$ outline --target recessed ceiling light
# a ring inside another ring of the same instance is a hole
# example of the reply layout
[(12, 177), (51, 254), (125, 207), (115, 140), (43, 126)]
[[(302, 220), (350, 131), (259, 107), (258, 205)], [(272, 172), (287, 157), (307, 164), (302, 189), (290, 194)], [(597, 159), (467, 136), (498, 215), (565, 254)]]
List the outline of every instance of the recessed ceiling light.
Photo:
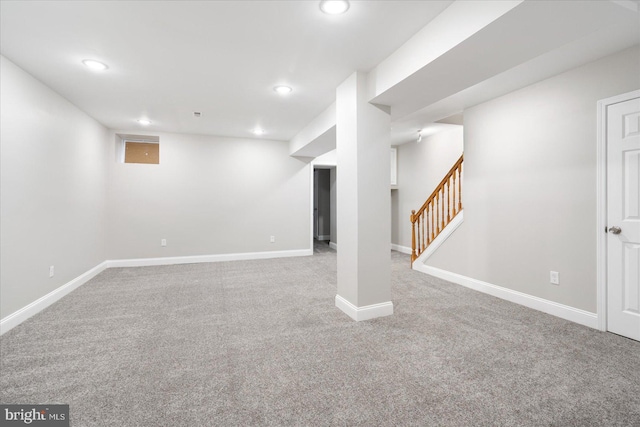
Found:
[(324, 13), (333, 15), (345, 13), (350, 7), (349, 2), (345, 0), (324, 0), (320, 2), (320, 8)]
[(103, 71), (109, 68), (107, 65), (101, 62), (94, 60), (86, 59), (81, 62), (85, 65), (85, 66), (95, 71)]
[(276, 93), (284, 95), (292, 92), (292, 88), (288, 86), (280, 85), (278, 85), (273, 88)]
[(259, 136), (260, 135), (264, 135), (265, 133), (265, 131), (263, 129), (257, 128), (253, 130), (253, 132), (254, 134)]
[(138, 122), (139, 123), (146, 126), (146, 125), (150, 125), (152, 122), (150, 120), (146, 119), (139, 119)]

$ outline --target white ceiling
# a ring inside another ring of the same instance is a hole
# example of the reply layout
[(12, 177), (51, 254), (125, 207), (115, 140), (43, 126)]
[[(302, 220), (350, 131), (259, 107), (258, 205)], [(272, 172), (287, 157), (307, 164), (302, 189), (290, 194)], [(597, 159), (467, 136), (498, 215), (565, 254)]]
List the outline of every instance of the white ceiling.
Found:
[(415, 141), (418, 129), (429, 128), (432, 123), (473, 106), (627, 48), (640, 44), (640, 15), (638, 11), (638, 1), (579, 0), (557, 1), (535, 1), (527, 0), (498, 19), (390, 89), (376, 97), (371, 101), (391, 106), (393, 128), (391, 141), (394, 146)]
[[(335, 88), (356, 70), (370, 71), (454, 2), (449, 1), (353, 1), (347, 14), (332, 17), (319, 12), (319, 1), (10, 1), (0, 0), (0, 53), (111, 129), (151, 133), (157, 131), (248, 137), (256, 126), (265, 129), (267, 139), (289, 140), (335, 101)], [(392, 106), (392, 145), (415, 141), (420, 128), (425, 134), (449, 128), (434, 122), (460, 112), (469, 107), (633, 45), (640, 44), (640, 17), (637, 0), (528, 0), (371, 101)], [(110, 68), (102, 73), (91, 72), (80, 63), (86, 57), (106, 62)], [(277, 83), (293, 86), (293, 93), (283, 98), (272, 90)], [(135, 120), (145, 117), (154, 122), (145, 128)], [(336, 143), (328, 133), (322, 147)], [(192, 117), (194, 110), (203, 113), (201, 118)]]
[[(0, 1), (0, 53), (111, 129), (157, 131), (251, 137), (251, 130), (259, 126), (267, 131), (263, 138), (289, 140), (335, 100), (335, 88), (355, 70), (368, 71), (389, 55), (449, 5), (452, 1), (352, 1), (349, 12), (338, 17), (320, 13), (318, 1)], [(108, 63), (109, 70), (99, 73), (91, 72), (80, 63), (86, 57)], [(275, 84), (289, 84), (295, 91), (284, 98), (271, 90)], [(153, 120), (152, 125), (143, 128), (136, 120), (143, 117)], [(203, 117), (193, 118), (193, 111), (201, 112)]]

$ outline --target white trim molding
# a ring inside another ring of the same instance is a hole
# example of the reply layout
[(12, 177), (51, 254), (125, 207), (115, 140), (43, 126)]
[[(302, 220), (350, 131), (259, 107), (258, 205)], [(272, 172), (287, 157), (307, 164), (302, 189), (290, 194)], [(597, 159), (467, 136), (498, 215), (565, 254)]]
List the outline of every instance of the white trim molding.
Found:
[(332, 241), (329, 242), (329, 247), (337, 251), (338, 246), (336, 245), (338, 244)]
[(338, 308), (354, 320), (357, 321), (369, 320), (374, 318), (388, 316), (393, 314), (393, 303), (390, 301), (366, 306), (358, 307), (354, 305), (339, 295), (336, 295), (335, 302), (336, 307)]
[(48, 307), (93, 278), (106, 269), (108, 266), (107, 262), (104, 262), (68, 282), (22, 308), (0, 320), (0, 335), (4, 334), (16, 326)]
[(598, 328), (598, 318), (597, 314), (558, 303), (506, 288), (454, 273), (419, 263), (414, 263), (414, 269), (441, 279), (487, 294), (552, 315), (567, 320), (593, 328)]
[(410, 247), (407, 247), (391, 243), (391, 250), (394, 250), (404, 254), (408, 254), (410, 255), (412, 251)]
[(413, 263), (414, 266), (418, 264), (422, 264), (435, 253), (435, 252), (453, 233), (464, 221), (464, 208), (452, 219), (440, 233), (428, 246), (425, 250)]
[(596, 278), (597, 282), (597, 309), (598, 323), (597, 328), (602, 331), (607, 331), (607, 241), (605, 231), (608, 225), (607, 210), (607, 110), (608, 106), (636, 98), (640, 97), (640, 90), (630, 92), (604, 99), (597, 102), (597, 214), (596, 231), (597, 253)]
[(321, 241), (329, 241), (331, 236), (329, 235), (318, 235), (316, 239), (316, 240)]
[(165, 265), (184, 264), (232, 261), (267, 259), (306, 256), (313, 256), (313, 250), (309, 249), (302, 249), (298, 250), (276, 251), (261, 252), (223, 254), (194, 256), (172, 257), (148, 258), (112, 260), (106, 261), (109, 268), (114, 267), (135, 267)]

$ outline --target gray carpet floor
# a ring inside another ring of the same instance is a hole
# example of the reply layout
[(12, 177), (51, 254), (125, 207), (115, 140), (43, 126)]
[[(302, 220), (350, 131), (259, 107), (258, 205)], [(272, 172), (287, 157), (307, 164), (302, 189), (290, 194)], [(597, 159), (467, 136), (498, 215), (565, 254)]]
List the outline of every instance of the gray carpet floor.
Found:
[(325, 246), (318, 246), (314, 257), (151, 267), (110, 269), (39, 314), (1, 337), (0, 401), (4, 403), (70, 403), (72, 426), (247, 426), (259, 425), (334, 426), (640, 426), (640, 342), (597, 331), (516, 305), (410, 270), (408, 256), (392, 252), (392, 290), (395, 315), (356, 323), (333, 306), (336, 289), (336, 254)]

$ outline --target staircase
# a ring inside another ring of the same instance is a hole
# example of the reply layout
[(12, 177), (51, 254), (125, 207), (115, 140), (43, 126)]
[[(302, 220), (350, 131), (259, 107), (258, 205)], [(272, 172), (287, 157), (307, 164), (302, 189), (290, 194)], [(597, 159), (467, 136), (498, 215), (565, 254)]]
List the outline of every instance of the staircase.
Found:
[(412, 210), (410, 218), (412, 225), (412, 244), (411, 263), (415, 261), (462, 210), (462, 189), (461, 182), (462, 174), (463, 154), (445, 176), (433, 192), (418, 211)]

